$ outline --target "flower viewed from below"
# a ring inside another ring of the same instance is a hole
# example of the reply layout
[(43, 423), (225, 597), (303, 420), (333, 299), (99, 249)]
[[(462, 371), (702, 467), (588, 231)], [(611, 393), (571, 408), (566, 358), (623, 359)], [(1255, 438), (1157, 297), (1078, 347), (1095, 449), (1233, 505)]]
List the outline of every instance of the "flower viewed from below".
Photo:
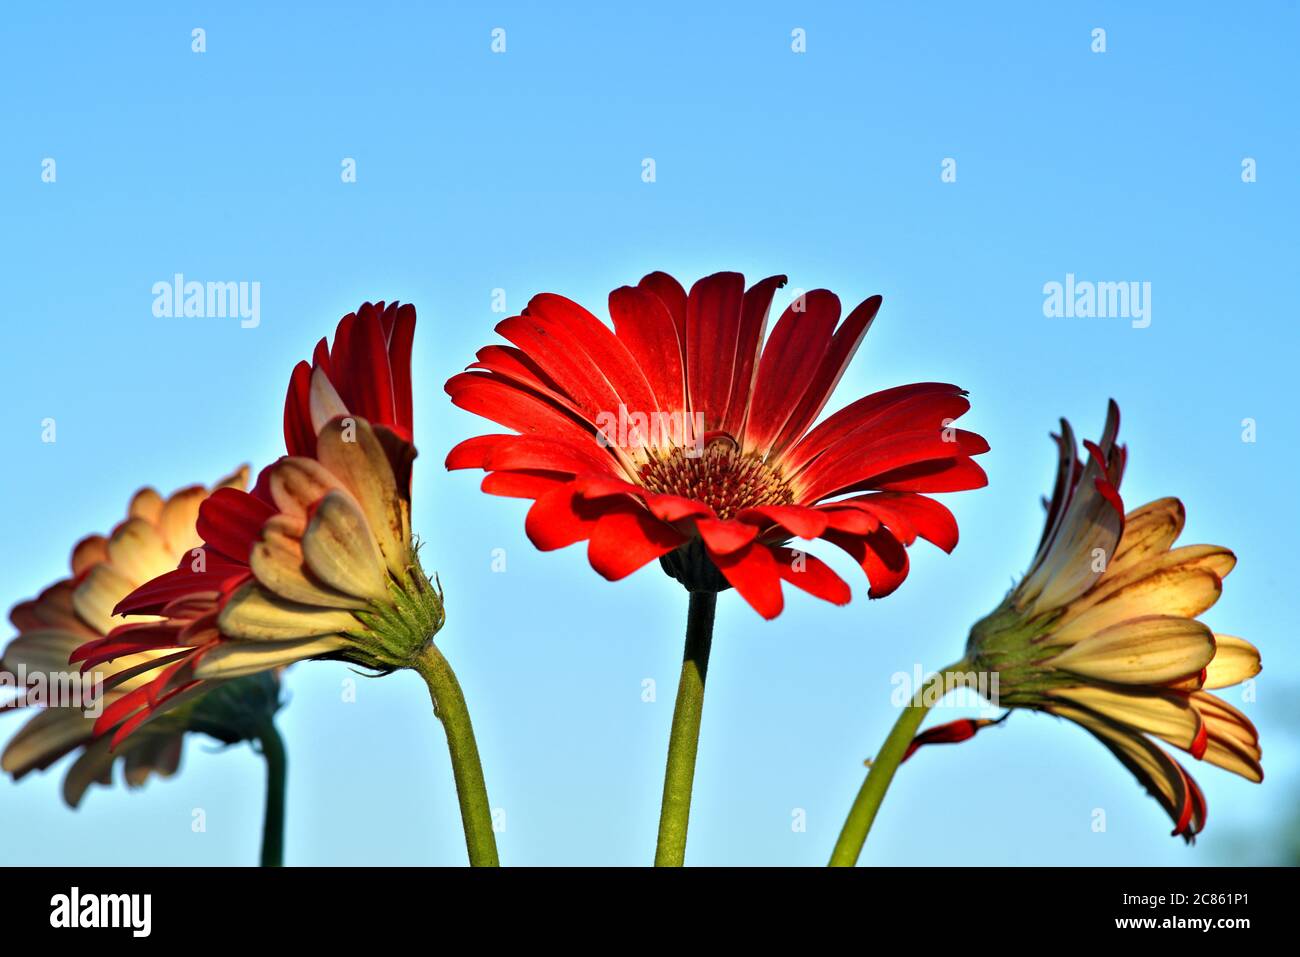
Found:
[(900, 386), (859, 399), (813, 426), (881, 306), (880, 296), (865, 300), (840, 323), (841, 302), (824, 288), (801, 295), (784, 311), (764, 343), (769, 307), (785, 276), (767, 278), (746, 289), (740, 273), (719, 273), (699, 280), (688, 293), (671, 276), (656, 272), (609, 295), (612, 330), (580, 305), (554, 293), (534, 296), (522, 314), (500, 322), (495, 329), (513, 345), (486, 345), (469, 368), (445, 385), (455, 404), (514, 431), (468, 439), (450, 452), (447, 467), (484, 469), (486, 493), (534, 499), (525, 527), (535, 546), (546, 551), (586, 540), (590, 564), (608, 580), (620, 579), (655, 559), (691, 591), (720, 591), (732, 585), (763, 617), (774, 618), (783, 609), (782, 580), (838, 605), (850, 601), (849, 586), (817, 558), (787, 548), (789, 539), (824, 539), (847, 551), (868, 575), (871, 597), (887, 596), (908, 574), (907, 546), (920, 536), (949, 551), (957, 542), (957, 526), (948, 509), (923, 494), (983, 487), (986, 475), (971, 457), (989, 449), (981, 436), (951, 427), (970, 405), (959, 387), (935, 382)]
[(459, 685), (433, 640), (445, 621), (442, 592), (422, 571), (411, 530), (410, 483), (414, 457), (410, 360), (416, 319), (413, 305), (367, 303), (338, 322), (332, 345), (322, 338), (309, 362), (300, 362), (292, 373), (283, 418), (287, 454), (263, 470), (251, 492), (222, 488), (200, 505), (194, 527), (201, 544), (171, 570), (145, 583), (117, 604), (115, 613), (159, 617), (118, 626), (105, 638), (82, 645), (72, 657), (91, 668), (144, 650), (160, 656), (145, 682), (107, 707), (95, 728), (101, 734), (112, 728), (117, 743), (196, 692), (215, 683), (265, 673), (305, 659), (339, 659), (382, 673), (410, 667), (424, 677), (448, 735), (473, 864), (496, 864), (496, 849), (477, 751)]
[[(137, 788), (152, 774), (167, 778), (178, 770), (186, 732), (204, 733), (227, 744), (262, 738), (279, 704), (278, 679), (273, 675), (227, 684), (211, 695), (190, 698), (159, 722), (113, 751), (108, 737), (94, 737), (95, 716), (148, 682), (143, 672), (160, 652), (145, 650), (126, 655), (91, 674), (79, 675), (68, 659), (81, 644), (101, 638), (114, 627), (113, 607), (136, 587), (173, 567), (177, 557), (199, 544), (193, 525), (207, 490), (195, 485), (165, 499), (149, 487), (133, 496), (126, 519), (107, 536), (92, 535), (79, 542), (72, 551), (71, 576), (52, 585), (34, 599), (20, 603), (10, 613), (18, 634), (5, 648), (0, 665), (0, 676), (19, 693), (6, 707), (25, 707), (36, 711), (5, 746), (0, 766), (16, 780), (34, 770), (44, 770), (70, 753), (76, 755), (63, 781), (63, 799), (76, 808), (92, 783), (112, 784), (114, 763), (124, 766), (127, 785)], [(247, 480), (246, 468), (218, 483), (217, 489), (243, 488)]]
[(906, 385), (867, 395), (814, 425), (878, 312), (880, 296), (867, 298), (840, 321), (841, 301), (825, 288), (798, 295), (766, 336), (771, 301), (786, 277), (768, 277), (746, 289), (743, 275), (727, 271), (702, 278), (687, 292), (672, 276), (656, 271), (608, 296), (612, 329), (574, 301), (549, 293), (533, 296), (522, 314), (501, 321), (495, 329), (511, 345), (488, 345), (445, 388), (457, 406), (501, 424), (512, 433), (478, 436), (457, 444), (445, 461), (449, 469), (483, 469), (485, 493), (533, 499), (524, 528), (538, 549), (554, 550), (585, 540), (591, 566), (608, 580), (618, 580), (655, 560), (690, 592), (685, 649), (669, 747), (655, 864), (682, 865), (717, 594), (731, 587), (765, 619), (778, 617), (784, 606), (782, 581), (840, 606), (850, 601), (850, 587), (820, 559), (789, 547), (791, 539), (824, 539), (847, 552), (867, 574), (870, 598), (891, 594), (908, 575), (907, 549), (919, 536), (950, 552), (959, 538), (956, 522), (947, 508), (922, 493), (971, 490), (987, 483), (973, 457), (989, 449), (982, 437), (952, 426), (970, 408), (964, 390), (941, 382)]
[(153, 615), (161, 619), (120, 625), (103, 640), (83, 645), (74, 656), (88, 667), (143, 649), (164, 655), (148, 682), (107, 708), (99, 729), (119, 725), (118, 740), (184, 693), (205, 683), (264, 672), (307, 658), (341, 658), (382, 672), (403, 666), (443, 625), (442, 597), (420, 570), (410, 529), (409, 482), (413, 457), (409, 358), (415, 321), (413, 306), (364, 305), (339, 323), (332, 349), (321, 339), (310, 365), (302, 361), (292, 374), (284, 415), (287, 455), (262, 471), (253, 490), (221, 489), (199, 506), (195, 528), (202, 544), (176, 567), (137, 588), (116, 606), (115, 613)]
[[(1039, 548), (1027, 574), (995, 611), (972, 628), (964, 661), (946, 671), (968, 674), (957, 683), (996, 677), (993, 696), (999, 706), (1047, 712), (1076, 723), (1098, 738), (1139, 780), (1174, 821), (1173, 833), (1191, 842), (1206, 823), (1206, 801), (1192, 776), (1157, 742), (1163, 742), (1257, 783), (1263, 779), (1258, 732), (1242, 711), (1209, 691), (1236, 685), (1260, 673), (1258, 649), (1241, 638), (1216, 633), (1196, 619), (1216, 602), (1236, 559), (1229, 549), (1212, 545), (1175, 545), (1185, 521), (1184, 505), (1174, 497), (1155, 500), (1126, 514), (1118, 491), (1127, 453), (1116, 443), (1120, 413), (1112, 401), (1100, 443), (1085, 442), (1088, 462), (1080, 462), (1069, 423), (1062, 421), (1059, 468)], [(922, 745), (965, 740), (992, 722), (963, 719), (921, 733), (907, 745), (903, 760)], [(924, 710), (913, 707), (913, 732)]]

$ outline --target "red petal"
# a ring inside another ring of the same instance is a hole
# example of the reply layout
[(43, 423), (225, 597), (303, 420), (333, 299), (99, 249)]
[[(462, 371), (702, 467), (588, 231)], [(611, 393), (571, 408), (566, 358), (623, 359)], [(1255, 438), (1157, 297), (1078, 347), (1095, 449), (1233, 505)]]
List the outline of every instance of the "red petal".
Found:
[(909, 566), (906, 550), (887, 529), (880, 528), (868, 535), (856, 536), (837, 531), (827, 531), (822, 537), (844, 549), (856, 560), (866, 573), (871, 586), (868, 593), (870, 598), (882, 598), (893, 592), (907, 577)]
[(510, 379), (537, 391), (552, 392), (558, 391), (558, 386), (521, 350), (512, 346), (489, 345), (476, 352), (476, 362), (470, 364), (469, 369), (480, 369), (497, 373), (503, 377)]
[(575, 475), (589, 473), (615, 473), (618, 467), (608, 451), (602, 449), (594, 442), (579, 444), (570, 440), (538, 436), (513, 436), (502, 442), (495, 443), (486, 453), (483, 468), (493, 471), (528, 470), (540, 470), (552, 472), (567, 472)]
[(138, 614), (158, 614), (164, 605), (193, 594), (221, 591), (232, 577), (239, 577), (248, 574), (248, 565), (225, 558), (215, 552), (205, 556), (206, 567), (204, 572), (192, 571), (192, 558), (187, 554), (182, 560), (182, 567), (157, 577), (140, 586), (121, 600), (113, 610), (113, 615)]
[(876, 493), (851, 500), (855, 504), (871, 511), (896, 533), (909, 546), (917, 534), (950, 554), (958, 542), (959, 531), (957, 523), (951, 512), (943, 505), (936, 501), (914, 493)]
[[(685, 351), (686, 334), (687, 295), (683, 287), (671, 276), (662, 272), (654, 272), (645, 276), (638, 284), (638, 288), (646, 289), (660, 299), (669, 315), (677, 332), (677, 338)], [(683, 359), (683, 374), (685, 371), (685, 363)]]
[(851, 591), (848, 585), (823, 562), (810, 554), (782, 547), (772, 548), (776, 560), (778, 571), (784, 580), (812, 595), (837, 605), (847, 604), (851, 598)]
[(988, 483), (987, 474), (975, 461), (969, 458), (937, 460), (903, 468), (896, 471), (875, 477), (870, 484), (874, 489), (885, 491), (939, 492), (961, 491), (985, 487)]
[(541, 434), (581, 441), (594, 441), (595, 425), (562, 408), (554, 400), (523, 388), (492, 373), (466, 372), (452, 377), (444, 387), (456, 406), (482, 416), (523, 434)]
[(599, 521), (591, 535), (588, 550), (588, 558), (593, 568), (606, 579), (616, 581), (637, 570), (649, 562), (673, 550), (687, 541), (686, 537), (639, 505), (630, 505), (619, 511), (604, 515)]
[(408, 438), (413, 437), (413, 412), (411, 362), (413, 339), (416, 323), (416, 308), (410, 304), (399, 305), (394, 303), (384, 315), (387, 332), (389, 361), (391, 370), (396, 424), (407, 433)]
[[(936, 418), (927, 412), (932, 402), (949, 402), (962, 399), (966, 393), (956, 385), (944, 383), (920, 383), (896, 387), (865, 396), (834, 413), (814, 428), (783, 456), (782, 464), (788, 473), (796, 472), (821, 453), (855, 433), (873, 431), (879, 426), (890, 426), (889, 431), (913, 431), (917, 428), (941, 424), (942, 417)], [(970, 405), (967, 401), (964, 406), (955, 403), (952, 407), (951, 417), (956, 418)], [(898, 428), (899, 417), (905, 422), (916, 422), (908, 428)]]
[(460, 442), (449, 452), (444, 465), (449, 470), (472, 468), (485, 469), (487, 457), (491, 449), (501, 443), (517, 436), (506, 434), (491, 434), (474, 437)]
[(729, 554), (737, 551), (752, 542), (760, 530), (755, 525), (733, 520), (723, 520), (700, 518), (694, 523), (711, 554)]
[(988, 450), (988, 444), (980, 435), (955, 428), (949, 433), (933, 430), (892, 433), (862, 445), (846, 455), (820, 457), (807, 468), (798, 480), (801, 501), (808, 503), (842, 492), (881, 488), (877, 483), (881, 477), (905, 468), (924, 463), (949, 460), (982, 453)]
[(292, 373), (284, 410), (284, 432), (286, 447), (289, 455), (311, 457), (315, 455), (316, 435), (311, 423), (309, 394), (310, 390), (311, 367), (305, 362), (299, 362)]
[[(786, 308), (765, 345), (759, 365), (743, 443), (744, 447), (764, 453), (771, 447), (800, 403), (810, 381), (814, 378), (830, 344), (831, 336), (840, 315), (839, 298), (823, 288), (809, 292)], [(803, 311), (795, 311), (802, 303)]]
[(646, 494), (644, 500), (654, 514), (661, 519), (668, 522), (675, 522), (690, 517), (715, 518), (712, 508), (700, 501), (665, 493), (663, 494)]
[(397, 421), (395, 407), (393, 383), (381, 312), (377, 307), (367, 304), (360, 309), (352, 333), (351, 349), (346, 357), (350, 365), (349, 379), (352, 387), (351, 395), (343, 396), (349, 409), (374, 424), (395, 425)]
[(276, 511), (252, 494), (231, 488), (220, 488), (201, 503), (195, 531), (207, 546), (236, 561), (246, 563), (251, 549), (259, 540), (262, 527)]
[(722, 431), (737, 438), (743, 434), (745, 421), (748, 416), (772, 300), (776, 290), (786, 284), (786, 276), (778, 275), (761, 280), (744, 293), (731, 382), (730, 398), (727, 404), (727, 412), (720, 426)]
[(795, 505), (778, 505), (774, 506), (760, 506), (743, 510), (737, 514), (737, 519), (763, 525), (771, 522), (793, 535), (810, 540), (820, 537), (828, 525), (828, 518), (820, 509)]
[(769, 547), (759, 542), (754, 542), (739, 551), (727, 554), (716, 554), (710, 551), (710, 557), (741, 596), (764, 618), (770, 620), (778, 616), (783, 608), (783, 599), (781, 591), (781, 572), (778, 563)]
[(506, 497), (536, 499), (556, 488), (569, 482), (569, 476), (552, 473), (544, 473), (519, 471), (490, 473), (484, 477), (480, 487), (485, 493)]
[(706, 431), (720, 429), (727, 413), (744, 292), (744, 277), (737, 272), (720, 272), (699, 280), (692, 288), (687, 300), (685, 351), (687, 374), (687, 390), (691, 412), (703, 415)]
[(526, 534), (537, 548), (544, 551), (555, 550), (589, 538), (606, 509), (599, 504), (583, 501), (571, 484), (565, 484), (550, 491), (538, 498), (528, 512), (525, 525)]
[(858, 305), (836, 330), (813, 377), (772, 446), (773, 453), (777, 455), (798, 441), (824, 408), (879, 310), (882, 300), (880, 296), (873, 296)]
[(918, 734), (910, 743), (900, 763), (907, 761), (920, 747), (932, 744), (960, 743), (971, 738), (981, 729), (997, 722), (989, 719), (967, 719), (958, 720), (934, 727)]
[(625, 286), (613, 291), (609, 297), (609, 309), (616, 333), (645, 374), (655, 397), (655, 410), (678, 414), (686, 408), (682, 350), (677, 328), (662, 299), (647, 288)]

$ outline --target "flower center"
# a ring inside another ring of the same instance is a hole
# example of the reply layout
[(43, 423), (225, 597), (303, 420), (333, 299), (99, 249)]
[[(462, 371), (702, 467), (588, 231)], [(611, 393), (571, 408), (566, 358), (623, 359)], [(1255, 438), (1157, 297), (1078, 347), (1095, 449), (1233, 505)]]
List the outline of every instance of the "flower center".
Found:
[(794, 496), (788, 484), (777, 471), (752, 453), (741, 453), (737, 443), (730, 435), (720, 434), (705, 441), (702, 447), (676, 447), (666, 450), (649, 450), (649, 460), (639, 468), (638, 476), (642, 485), (651, 492), (675, 495), (699, 501), (711, 507), (719, 519), (729, 519), (743, 509), (764, 505), (793, 504)]

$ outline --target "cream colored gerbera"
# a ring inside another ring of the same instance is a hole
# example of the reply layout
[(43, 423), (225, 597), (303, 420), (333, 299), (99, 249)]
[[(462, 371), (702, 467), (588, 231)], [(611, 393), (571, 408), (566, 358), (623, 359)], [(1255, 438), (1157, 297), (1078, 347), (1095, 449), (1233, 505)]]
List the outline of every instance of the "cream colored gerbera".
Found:
[[(1043, 537), (1029, 572), (996, 610), (972, 629), (965, 662), (977, 673), (997, 673), (1000, 705), (1048, 712), (1081, 725), (1105, 744), (1163, 806), (1175, 823), (1174, 833), (1190, 840), (1204, 827), (1207, 805), (1195, 781), (1157, 742), (1162, 741), (1254, 782), (1263, 780), (1257, 729), (1239, 709), (1209, 692), (1253, 678), (1261, 669), (1259, 651), (1242, 638), (1216, 633), (1196, 619), (1216, 602), (1237, 559), (1229, 549), (1212, 545), (1175, 545), (1186, 518), (1182, 502), (1164, 497), (1125, 514), (1118, 492), (1126, 451), (1116, 444), (1119, 410), (1112, 401), (1101, 443), (1087, 443), (1089, 462), (1080, 464), (1069, 424), (1062, 421), (1060, 466)], [(987, 721), (948, 724), (920, 734), (912, 745), (964, 739)]]
[[(92, 782), (111, 784), (113, 764), (120, 759), (129, 786), (140, 786), (152, 773), (166, 778), (178, 770), (185, 730), (200, 730), (229, 743), (254, 736), (257, 725), (278, 707), (278, 680), (222, 689), (219, 696), (186, 701), (114, 752), (108, 737), (92, 740), (98, 704), (106, 709), (143, 685), (147, 678), (137, 672), (157, 659), (160, 652), (146, 651), (124, 656), (84, 677), (68, 661), (73, 651), (86, 642), (101, 639), (123, 620), (112, 616), (113, 607), (136, 587), (175, 567), (179, 558), (200, 543), (194, 528), (200, 505), (210, 494), (202, 486), (192, 486), (165, 499), (149, 487), (132, 497), (127, 517), (109, 536), (91, 535), (73, 548), (70, 577), (55, 583), (34, 599), (18, 604), (10, 614), (18, 634), (5, 649), (0, 664), (7, 685), (14, 687), (19, 695), (6, 706), (38, 709), (8, 743), (0, 757), (0, 767), (16, 780), (33, 770), (45, 769), (70, 752), (78, 753), (64, 780), (63, 794), (69, 806), (77, 806)], [(245, 468), (218, 483), (217, 488), (243, 488), (248, 480)], [(102, 700), (95, 702), (95, 678), (103, 680)]]

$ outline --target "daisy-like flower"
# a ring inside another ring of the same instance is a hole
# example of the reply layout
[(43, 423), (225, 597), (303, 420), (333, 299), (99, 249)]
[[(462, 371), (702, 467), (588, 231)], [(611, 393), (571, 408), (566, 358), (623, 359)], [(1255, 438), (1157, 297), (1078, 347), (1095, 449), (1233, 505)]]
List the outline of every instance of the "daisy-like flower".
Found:
[(982, 437), (951, 426), (970, 406), (963, 389), (939, 382), (900, 386), (859, 399), (813, 427), (881, 306), (879, 295), (862, 302), (840, 323), (840, 299), (820, 288), (791, 302), (764, 343), (769, 307), (785, 276), (766, 278), (747, 290), (739, 273), (718, 273), (696, 282), (689, 294), (669, 275), (653, 272), (634, 287), (620, 287), (608, 297), (613, 330), (575, 302), (554, 294), (536, 295), (523, 312), (495, 327), (513, 345), (481, 348), (474, 364), (446, 384), (454, 403), (517, 432), (484, 436), (461, 442), (446, 459), (449, 469), (485, 469), (484, 492), (534, 499), (525, 526), (531, 541), (545, 551), (588, 540), (588, 558), (597, 572), (614, 581), (661, 557), (665, 569), (692, 591), (717, 591), (733, 586), (762, 616), (772, 619), (783, 609), (782, 580), (839, 605), (850, 599), (849, 586), (817, 558), (785, 547), (792, 538), (827, 540), (848, 552), (869, 576), (871, 598), (894, 592), (908, 574), (907, 546), (920, 536), (950, 552), (957, 542), (957, 526), (949, 510), (921, 493), (981, 488), (987, 478), (971, 457), (989, 449)]
[[(95, 736), (96, 717), (147, 682), (146, 672), (161, 653), (152, 650), (138, 651), (88, 673), (78, 673), (68, 660), (82, 644), (100, 639), (116, 625), (111, 609), (135, 588), (173, 567), (177, 557), (200, 544), (193, 527), (207, 489), (196, 485), (164, 498), (151, 488), (142, 489), (131, 500), (127, 517), (108, 536), (90, 535), (72, 549), (71, 575), (46, 588), (37, 598), (15, 605), (10, 617), (18, 632), (0, 658), (0, 682), (13, 688), (18, 695), (3, 706), (37, 710), (7, 744), (0, 758), (0, 768), (17, 780), (34, 770), (44, 770), (69, 754), (76, 754), (63, 781), (63, 798), (76, 808), (92, 783), (112, 784), (114, 766), (123, 766), (127, 786), (139, 787), (152, 775), (169, 778), (179, 769), (186, 732), (202, 733), (228, 744), (258, 741), (272, 766), (269, 824), (275, 825), (284, 779), (276, 780), (275, 761), (283, 768), (283, 748), (272, 719), (280, 704), (278, 678), (271, 674), (226, 683), (204, 695), (192, 695), (114, 751), (109, 738)], [(219, 482), (216, 488), (243, 488), (247, 481), (246, 468)], [(275, 827), (263, 854), (278, 856), (279, 828)]]
[[(1263, 780), (1258, 732), (1242, 711), (1209, 691), (1234, 686), (1260, 673), (1258, 649), (1242, 638), (1216, 633), (1197, 618), (1216, 602), (1236, 558), (1228, 548), (1212, 545), (1175, 545), (1186, 517), (1178, 498), (1157, 499), (1126, 514), (1118, 491), (1126, 460), (1126, 448), (1117, 444), (1120, 411), (1112, 401), (1100, 443), (1085, 442), (1088, 462), (1080, 462), (1070, 425), (1062, 420), (1059, 468), (1040, 545), (1027, 574), (995, 611), (972, 628), (964, 661), (935, 679), (965, 685), (995, 675), (996, 705), (1049, 713), (1076, 723), (1098, 738), (1137, 778), (1174, 821), (1173, 833), (1191, 842), (1206, 824), (1206, 801), (1195, 781), (1158, 741), (1256, 782)], [(901, 732), (881, 757), (906, 759), (921, 745), (964, 741), (994, 721), (964, 719), (937, 727), (910, 739), (930, 702), (905, 710)]]
[(909, 573), (906, 548), (920, 536), (950, 552), (958, 538), (952, 513), (925, 494), (983, 487), (986, 477), (972, 457), (989, 449), (982, 437), (951, 425), (970, 407), (964, 391), (953, 385), (927, 382), (866, 395), (814, 426), (881, 305), (880, 296), (865, 300), (840, 321), (841, 302), (821, 288), (795, 298), (765, 337), (770, 305), (785, 276), (763, 279), (748, 289), (739, 273), (719, 273), (697, 281), (688, 294), (674, 278), (658, 271), (609, 295), (612, 329), (569, 298), (543, 293), (495, 328), (511, 345), (490, 345), (477, 352), (477, 361), (445, 385), (455, 404), (513, 430), (463, 441), (447, 456), (448, 469), (484, 469), (483, 491), (533, 500), (524, 529), (538, 549), (553, 550), (586, 540), (590, 565), (607, 580), (621, 579), (655, 559), (691, 593), (686, 653), (673, 728), (657, 862), (678, 865), (682, 860), (704, 679), (717, 592), (733, 587), (762, 616), (771, 620), (783, 610), (782, 582), (839, 605), (850, 601), (850, 587), (818, 558), (788, 547), (791, 539), (826, 540), (847, 552), (867, 573), (870, 598), (891, 594)]
[(263, 470), (251, 492), (223, 488), (201, 504), (194, 527), (202, 543), (173, 570), (140, 586), (116, 606), (116, 613), (155, 615), (159, 620), (119, 625), (105, 639), (83, 645), (73, 657), (90, 667), (142, 650), (163, 654), (146, 683), (106, 708), (96, 730), (117, 727), (117, 742), (191, 691), (209, 683), (266, 672), (305, 659), (340, 659), (383, 673), (409, 667), (424, 676), (449, 737), (473, 863), (496, 863), (496, 850), (477, 751), (459, 685), (432, 639), (445, 622), (442, 594), (421, 569), (410, 524), (410, 476), (414, 457), (410, 357), (416, 318), (412, 305), (366, 304), (339, 322), (332, 345), (322, 338), (310, 363), (301, 362), (293, 371), (283, 415), (287, 454)]

